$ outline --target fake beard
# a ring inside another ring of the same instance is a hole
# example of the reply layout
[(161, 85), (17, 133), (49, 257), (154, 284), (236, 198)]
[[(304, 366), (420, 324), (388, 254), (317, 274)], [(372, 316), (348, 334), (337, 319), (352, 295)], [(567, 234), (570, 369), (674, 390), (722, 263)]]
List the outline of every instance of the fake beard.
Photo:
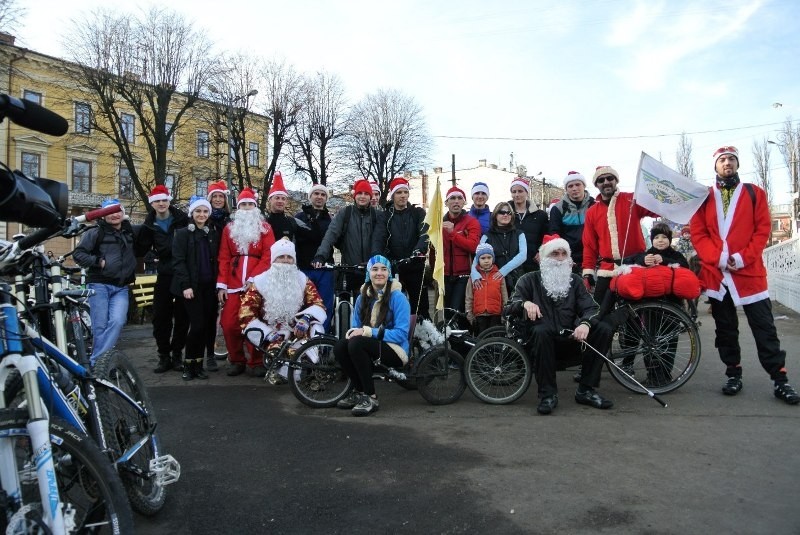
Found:
[(257, 287), (263, 298), (263, 320), (272, 326), (278, 323), (288, 324), (300, 310), (304, 302), (305, 288), (305, 277), (300, 277), (296, 264), (273, 263), (266, 273), (264, 282)]
[(243, 210), (239, 209), (232, 216), (230, 235), (237, 247), (239, 254), (247, 254), (249, 247), (260, 239), (261, 234), (265, 232), (263, 217), (258, 209)]
[(540, 263), (542, 278), (542, 282), (548, 296), (555, 300), (559, 300), (565, 298), (568, 294), (572, 278), (572, 261), (569, 257), (563, 260), (558, 260), (554, 258), (543, 258)]

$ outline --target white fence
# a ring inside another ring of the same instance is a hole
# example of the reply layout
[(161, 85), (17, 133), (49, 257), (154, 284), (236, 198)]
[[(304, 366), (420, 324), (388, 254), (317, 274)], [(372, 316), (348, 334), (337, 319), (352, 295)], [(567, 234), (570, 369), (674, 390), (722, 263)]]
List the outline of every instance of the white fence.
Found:
[(793, 310), (800, 313), (800, 238), (796, 237), (764, 250), (763, 256), (767, 271), (769, 292), (772, 299)]

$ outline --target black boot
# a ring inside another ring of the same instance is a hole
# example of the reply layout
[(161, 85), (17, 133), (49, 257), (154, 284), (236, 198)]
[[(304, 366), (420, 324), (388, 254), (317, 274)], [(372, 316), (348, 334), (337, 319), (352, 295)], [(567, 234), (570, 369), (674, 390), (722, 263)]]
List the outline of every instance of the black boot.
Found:
[(194, 363), (188, 360), (186, 360), (181, 368), (183, 369), (182, 378), (185, 382), (194, 379)]
[(159, 353), (158, 356), (159, 362), (157, 366), (154, 370), (154, 373), (159, 373), (157, 374), (163, 373), (172, 369), (172, 364), (170, 354)]
[(194, 372), (195, 378), (203, 380), (207, 380), (209, 377), (205, 371), (203, 367), (203, 359), (201, 358), (194, 361)]
[(172, 357), (172, 369), (175, 371), (182, 371), (184, 368), (180, 351), (176, 352), (173, 352)]

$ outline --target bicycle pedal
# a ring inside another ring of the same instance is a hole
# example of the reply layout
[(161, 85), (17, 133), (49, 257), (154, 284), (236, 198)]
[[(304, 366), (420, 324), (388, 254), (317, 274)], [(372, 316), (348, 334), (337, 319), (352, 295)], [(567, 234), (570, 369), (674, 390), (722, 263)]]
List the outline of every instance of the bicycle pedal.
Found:
[(164, 486), (177, 482), (180, 478), (181, 472), (180, 464), (172, 455), (166, 454), (150, 460), (149, 466), (151, 474), (155, 477), (155, 481), (157, 485)]

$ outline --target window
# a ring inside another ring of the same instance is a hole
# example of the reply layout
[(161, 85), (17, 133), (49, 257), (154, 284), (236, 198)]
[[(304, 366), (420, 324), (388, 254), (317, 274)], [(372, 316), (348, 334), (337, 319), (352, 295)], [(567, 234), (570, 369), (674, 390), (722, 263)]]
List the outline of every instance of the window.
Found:
[(256, 142), (250, 142), (248, 147), (248, 165), (251, 167), (259, 167), (259, 144)]
[(34, 153), (22, 152), (21, 157), (21, 170), (28, 178), (40, 177), (41, 167), (41, 155)]
[(91, 108), (89, 104), (82, 102), (75, 102), (75, 133), (82, 134), (90, 134), (91, 130)]
[[(174, 131), (172, 135), (168, 135), (167, 142), (167, 150), (175, 151), (174, 150)], [(170, 130), (172, 127), (172, 123), (166, 123), (165, 126), (165, 134), (168, 134)]]
[(199, 157), (208, 158), (209, 156), (210, 137), (208, 131), (197, 131), (197, 156)]
[(123, 199), (131, 199), (133, 196), (133, 187), (131, 175), (129, 169), (125, 164), (121, 163), (119, 170), (119, 197)]
[(36, 92), (29, 90), (23, 90), (23, 99), (33, 102), (40, 105), (42, 104), (42, 93)]
[(208, 189), (209, 180), (206, 178), (204, 179), (196, 179), (196, 188), (195, 195), (206, 196)]
[(121, 126), (124, 138), (130, 143), (133, 143), (135, 138), (135, 118), (133, 114), (121, 113)]
[(175, 184), (176, 178), (174, 173), (169, 173), (165, 175), (165, 179), (164, 184), (167, 188), (171, 194), (176, 201), (178, 198), (178, 192), (175, 191)]
[(92, 164), (90, 161), (76, 160), (72, 160), (72, 190), (75, 191), (88, 193), (92, 191), (91, 183), (92, 177)]

